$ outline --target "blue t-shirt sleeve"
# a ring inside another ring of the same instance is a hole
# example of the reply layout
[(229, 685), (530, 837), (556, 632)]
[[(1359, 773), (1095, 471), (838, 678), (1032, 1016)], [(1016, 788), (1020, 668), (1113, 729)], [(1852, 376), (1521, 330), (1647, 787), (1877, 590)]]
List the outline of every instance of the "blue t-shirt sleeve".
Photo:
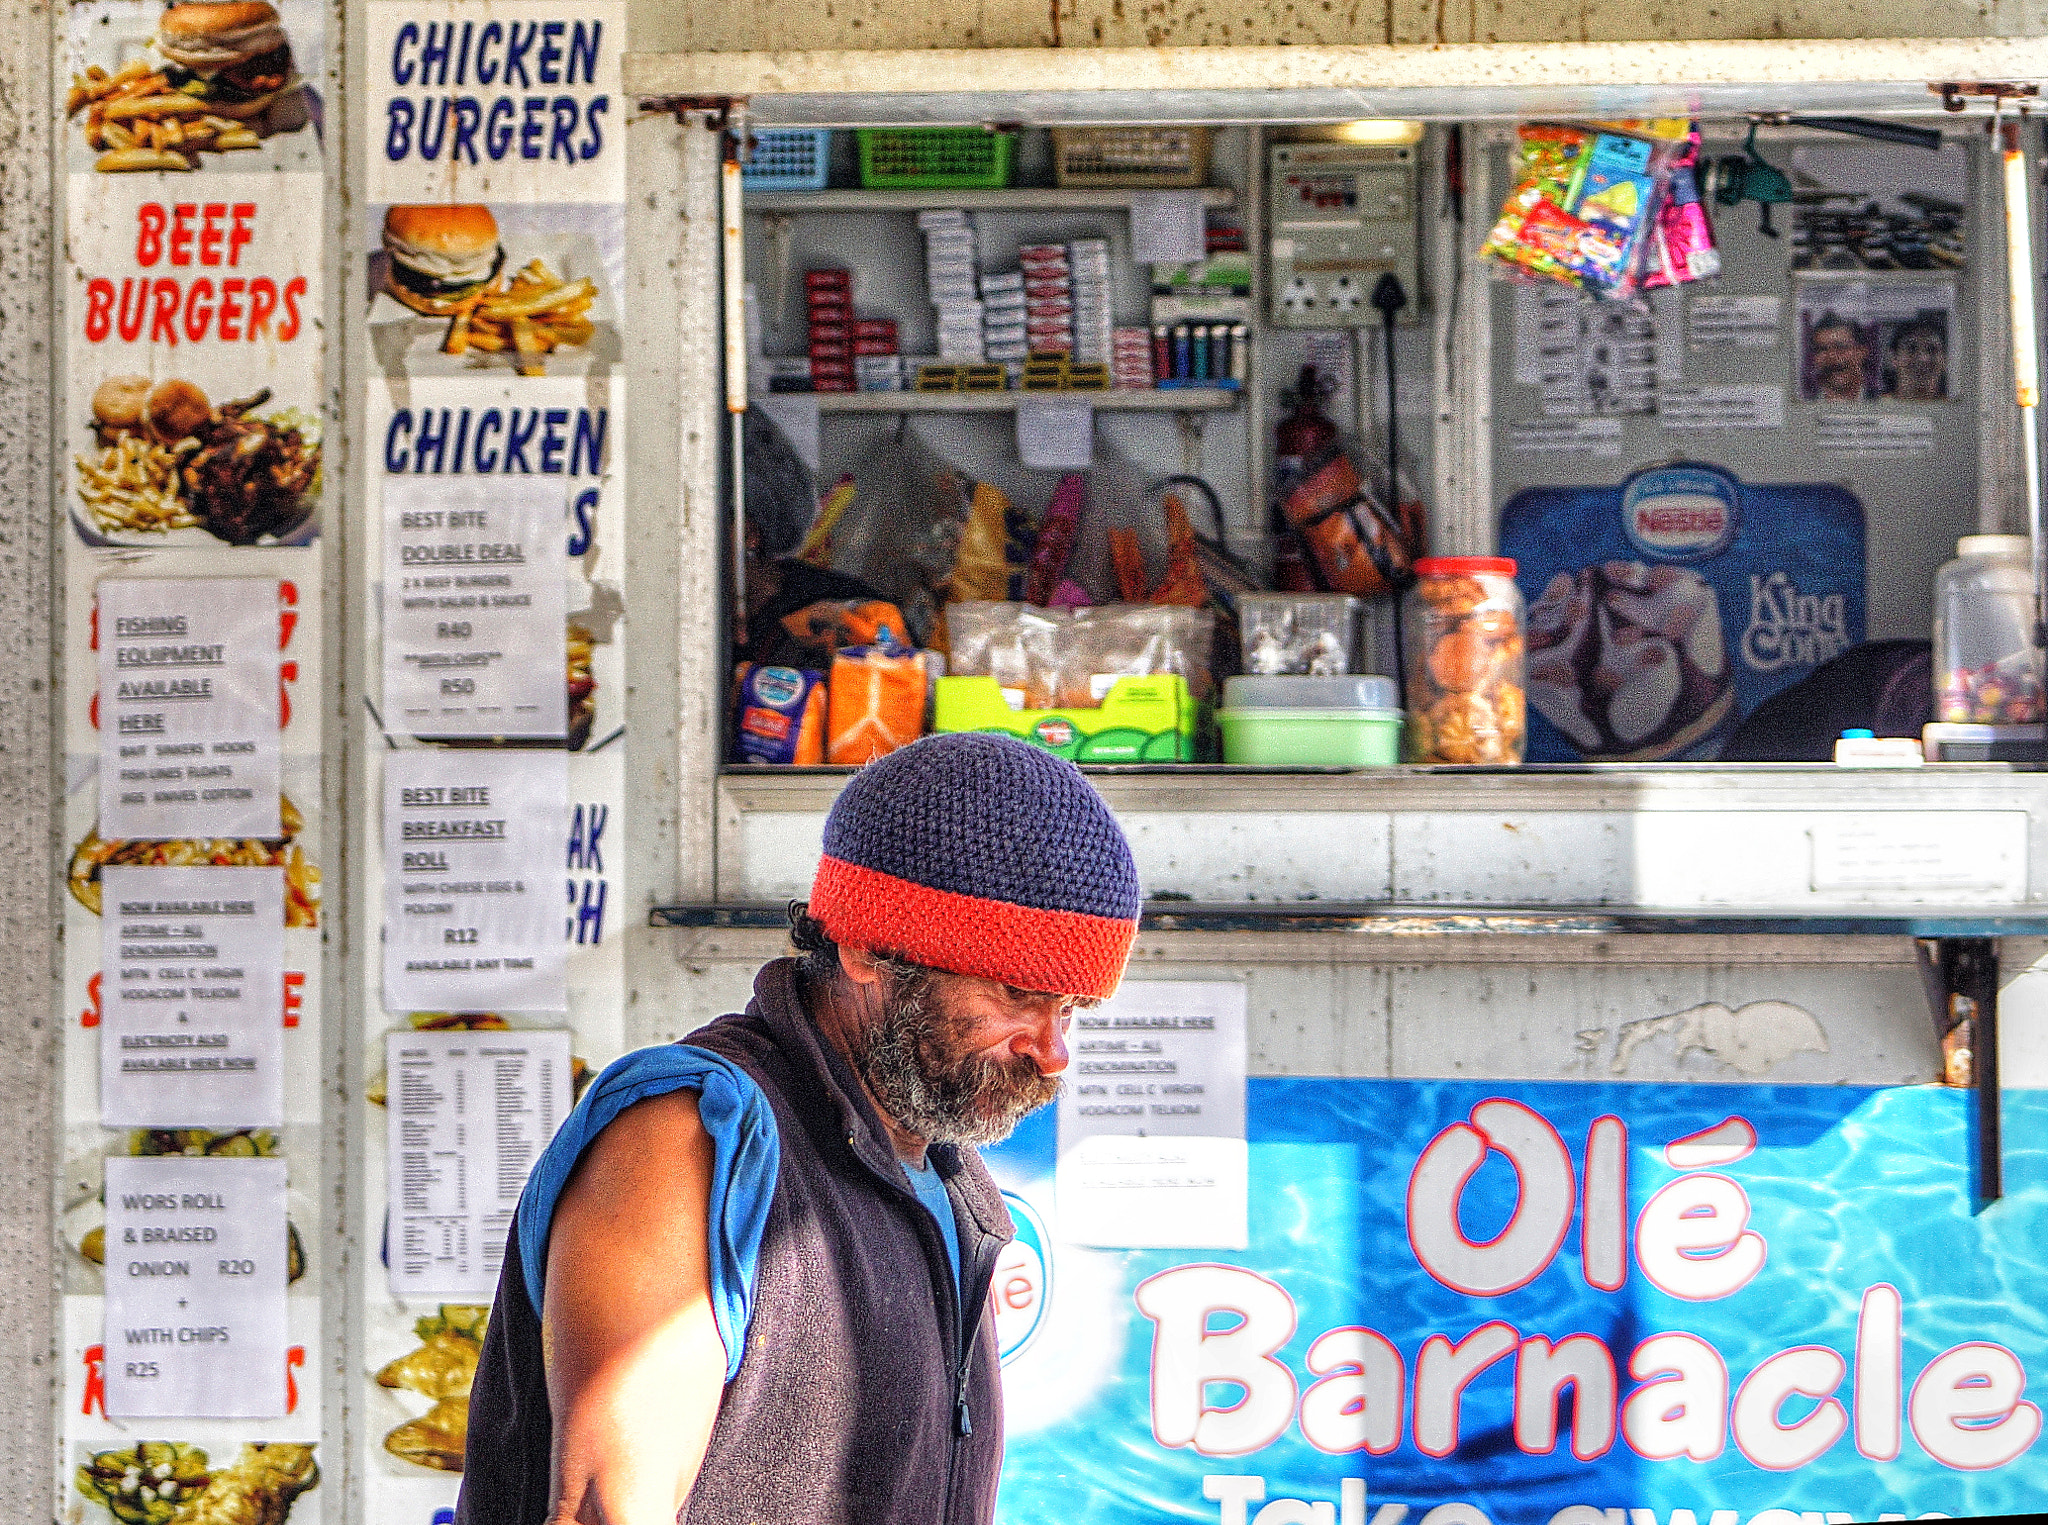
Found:
[(521, 1198), (516, 1220), (526, 1293), (537, 1316), (542, 1312), (548, 1240), (555, 1206), (582, 1152), (619, 1113), (635, 1103), (682, 1089), (698, 1091), (700, 1120), (714, 1143), (708, 1234), (710, 1292), (716, 1325), (727, 1354), (726, 1381), (737, 1373), (745, 1349), (760, 1245), (779, 1170), (779, 1137), (773, 1112), (752, 1076), (719, 1056), (684, 1043), (635, 1050), (612, 1063), (589, 1087), (532, 1170)]

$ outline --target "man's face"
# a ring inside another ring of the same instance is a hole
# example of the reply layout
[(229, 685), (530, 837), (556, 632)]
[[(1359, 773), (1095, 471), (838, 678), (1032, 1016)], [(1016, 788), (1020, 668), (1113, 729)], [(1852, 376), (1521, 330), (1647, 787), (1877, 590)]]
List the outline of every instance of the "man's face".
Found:
[(1937, 333), (1923, 329), (1913, 329), (1901, 335), (1893, 346), (1893, 356), (1898, 378), (1898, 391), (1901, 396), (1918, 400), (1938, 398), (1942, 393), (1946, 366), (1945, 342)]
[(1022, 991), (978, 977), (886, 966), (879, 986), (880, 1013), (852, 1046), (852, 1058), (878, 1105), (899, 1125), (933, 1142), (986, 1145), (1006, 1139), (1021, 1118), (1055, 1098), (1068, 1058), (1065, 1038), (1074, 1008), (1084, 1003), (1075, 998)]
[(1864, 372), (1867, 350), (1852, 327), (1846, 324), (1827, 324), (1813, 331), (1811, 345), (1811, 358), (1818, 389), (1825, 396), (1837, 399), (1859, 397), (1864, 389)]

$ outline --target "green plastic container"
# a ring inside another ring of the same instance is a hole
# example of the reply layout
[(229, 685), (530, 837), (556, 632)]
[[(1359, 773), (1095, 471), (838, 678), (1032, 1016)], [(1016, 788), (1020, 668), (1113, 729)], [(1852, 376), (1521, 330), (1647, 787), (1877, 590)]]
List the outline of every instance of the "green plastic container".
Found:
[(1403, 715), (1398, 710), (1260, 708), (1250, 709), (1218, 709), (1225, 763), (1270, 766), (1395, 766), (1399, 760)]
[(861, 129), (856, 132), (861, 186), (868, 188), (1003, 188), (1010, 183), (1013, 133), (973, 128)]

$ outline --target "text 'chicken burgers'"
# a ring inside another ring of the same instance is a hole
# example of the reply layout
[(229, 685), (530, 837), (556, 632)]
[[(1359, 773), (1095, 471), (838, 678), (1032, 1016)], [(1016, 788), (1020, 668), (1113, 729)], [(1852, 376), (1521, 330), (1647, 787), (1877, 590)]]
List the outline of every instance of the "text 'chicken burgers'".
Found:
[(449, 316), (469, 306), (496, 275), (504, 260), (497, 224), (487, 206), (460, 203), (456, 205), (393, 205), (387, 211), (381, 240), (387, 255), (386, 287), (399, 302), (428, 316)]

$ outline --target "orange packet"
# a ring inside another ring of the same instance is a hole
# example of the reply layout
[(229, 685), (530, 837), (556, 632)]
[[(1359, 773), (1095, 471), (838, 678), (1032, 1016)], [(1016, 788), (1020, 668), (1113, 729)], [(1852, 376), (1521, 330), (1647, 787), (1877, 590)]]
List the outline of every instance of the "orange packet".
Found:
[(827, 761), (833, 764), (859, 765), (918, 740), (924, 731), (931, 680), (938, 658), (932, 653), (878, 644), (869, 646), (843, 648), (834, 654), (829, 681)]

